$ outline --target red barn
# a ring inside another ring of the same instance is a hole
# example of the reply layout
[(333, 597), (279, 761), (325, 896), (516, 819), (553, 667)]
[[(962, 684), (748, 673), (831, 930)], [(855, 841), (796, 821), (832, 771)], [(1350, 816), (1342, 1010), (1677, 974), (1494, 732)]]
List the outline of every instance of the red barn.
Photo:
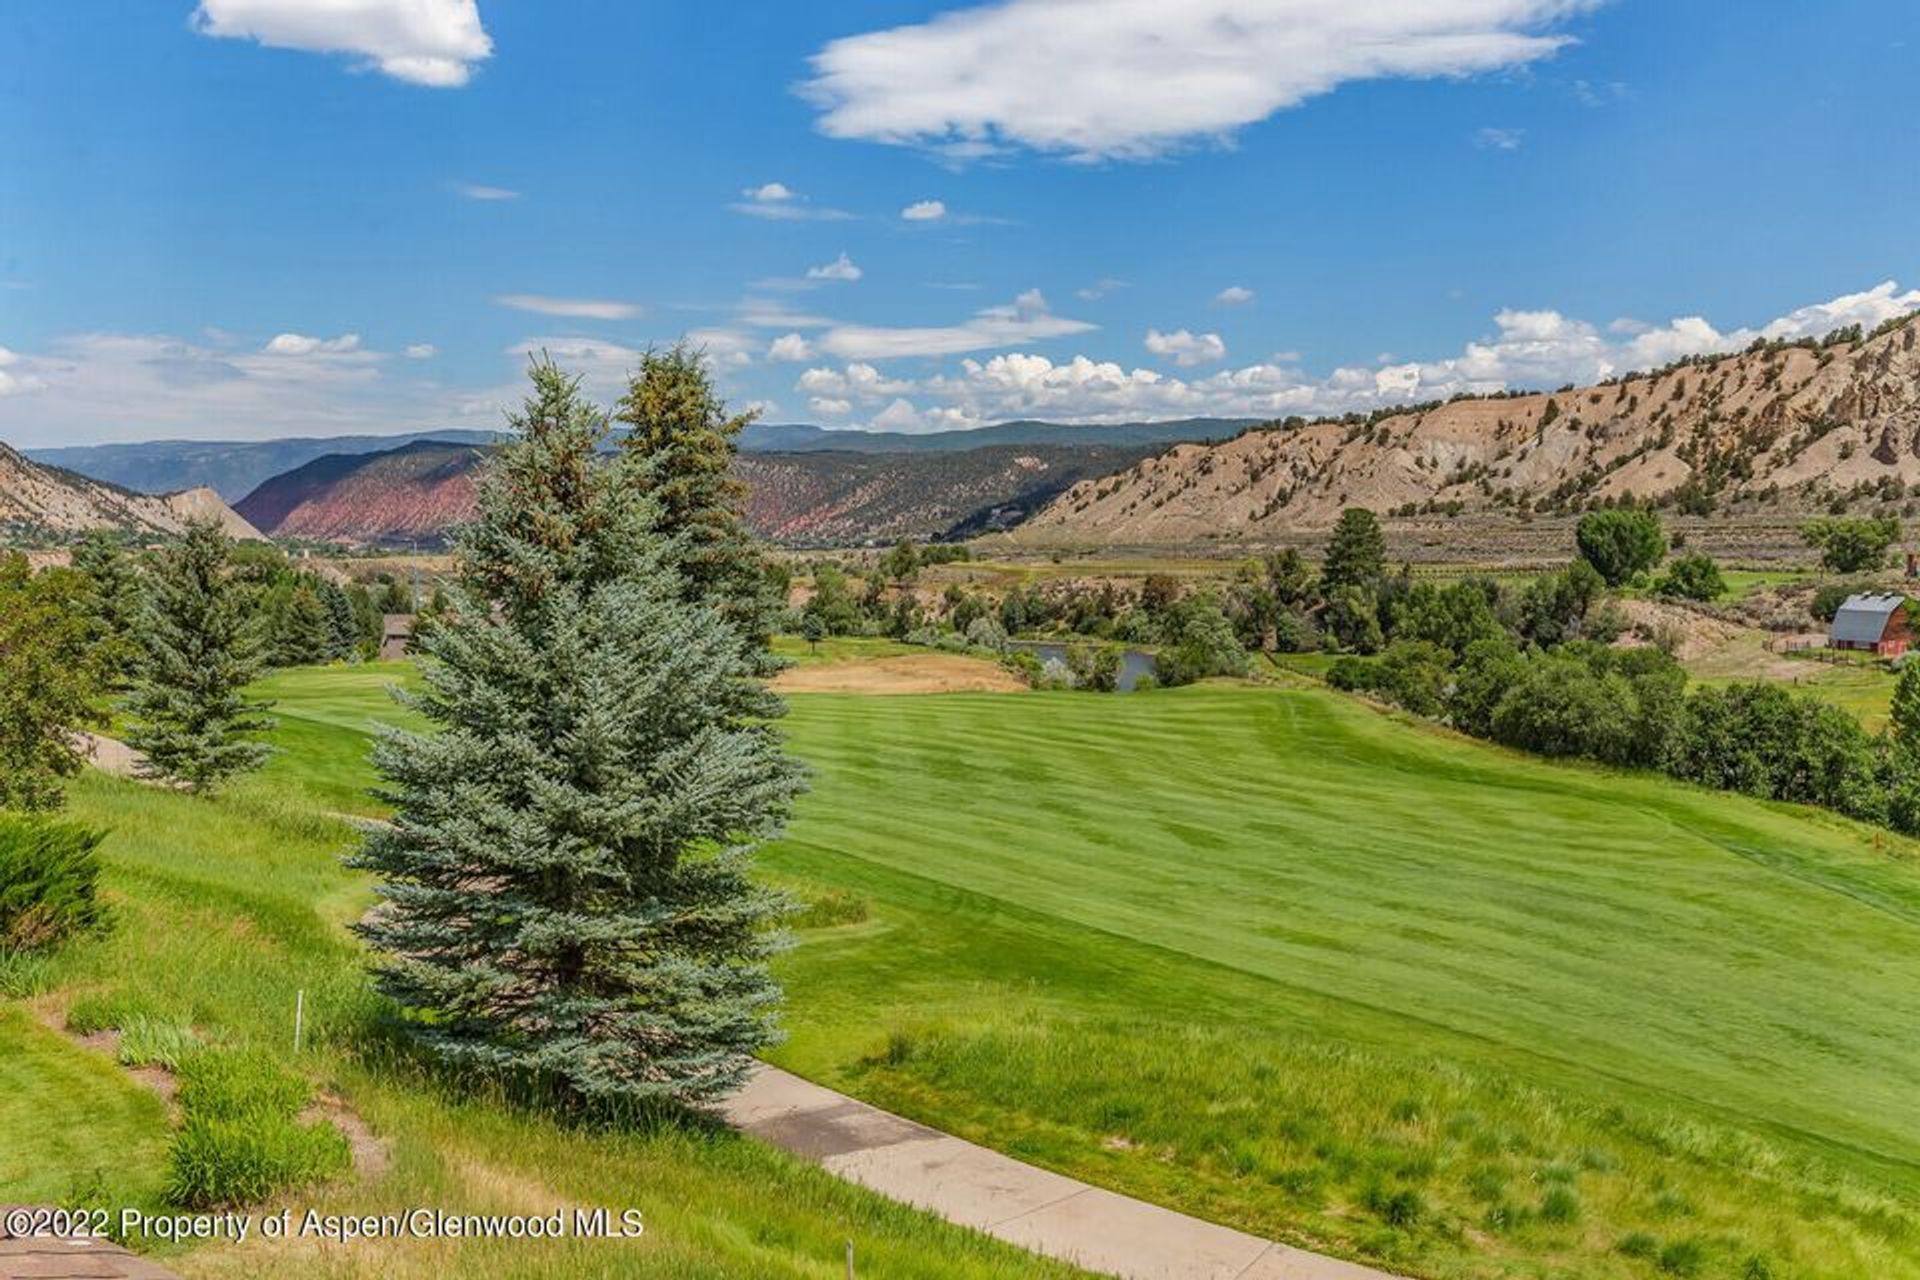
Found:
[(1830, 626), (1829, 643), (1832, 648), (1874, 652), (1883, 657), (1894, 657), (1905, 653), (1912, 639), (1912, 631), (1906, 608), (1906, 596), (1896, 593), (1863, 593), (1850, 596), (1841, 604)]

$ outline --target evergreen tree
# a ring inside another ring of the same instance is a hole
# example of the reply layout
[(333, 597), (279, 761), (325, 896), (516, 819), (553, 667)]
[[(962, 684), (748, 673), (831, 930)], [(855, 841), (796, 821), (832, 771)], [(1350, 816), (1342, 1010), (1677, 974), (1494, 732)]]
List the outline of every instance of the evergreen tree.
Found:
[(456, 536), (458, 570), (446, 615), (422, 637), (424, 692), (409, 700), (438, 733), (386, 732), (374, 756), (396, 816), (391, 829), (371, 833), (354, 864), (376, 872), (387, 908), (358, 927), (379, 953), (378, 986), (407, 1012), (410, 1033), (447, 1061), (527, 1082), (568, 1103), (665, 1099), (700, 1103), (733, 1089), (771, 1036), (778, 990), (765, 965), (784, 900), (748, 877), (752, 846), (778, 830), (802, 782), (764, 719), (743, 713), (742, 685), (756, 685), (751, 651), (717, 605), (689, 598), (641, 457), (596, 458), (606, 420), (550, 362), (539, 362), (513, 441), (499, 449), (478, 482), (476, 519)]
[(190, 522), (181, 542), (162, 557), (151, 582), (142, 628), (143, 647), (126, 707), (132, 718), (126, 741), (144, 756), (142, 775), (167, 779), (197, 793), (264, 763), (271, 750), (252, 736), (272, 727), (266, 704), (248, 699), (241, 692), (260, 672), (263, 654), (257, 614), (249, 608), (248, 589), (231, 575), (230, 542), (216, 522)]
[(1373, 511), (1356, 507), (1343, 510), (1334, 528), (1322, 566), (1322, 595), (1331, 596), (1344, 586), (1370, 591), (1385, 574), (1385, 536)]
[(0, 808), (39, 810), (56, 808), (62, 803), (61, 780), (79, 771), (85, 755), (76, 731), (101, 720), (91, 701), (98, 691), (99, 666), (89, 660), (93, 624), (84, 607), (89, 585), (82, 575), (65, 569), (33, 573), (23, 555), (0, 556)]
[(312, 583), (305, 579), (298, 579), (276, 595), (276, 606), (270, 614), (272, 660), (276, 666), (308, 665), (323, 662), (330, 656), (332, 628), (328, 613)]
[(139, 653), (138, 626), (143, 604), (139, 574), (133, 557), (110, 533), (93, 531), (74, 547), (71, 567), (83, 577), (77, 605), (88, 624), (91, 635), (90, 658), (108, 688), (124, 689)]
[(625, 454), (646, 464), (637, 471), (655, 507), (655, 530), (672, 540), (669, 556), (684, 582), (684, 597), (718, 606), (737, 632), (757, 674), (770, 675), (782, 665), (769, 651), (769, 642), (784, 601), (774, 585), (777, 573), (746, 526), (743, 509), (746, 487), (732, 472), (739, 432), (754, 419), (752, 413), (732, 415), (717, 394), (702, 355), (682, 343), (665, 352), (647, 351), (616, 408), (614, 420), (627, 428), (618, 441)]
[(352, 601), (347, 592), (337, 583), (325, 578), (319, 580), (317, 589), (327, 616), (327, 658), (335, 660), (345, 660), (353, 656), (358, 642), (358, 629)]

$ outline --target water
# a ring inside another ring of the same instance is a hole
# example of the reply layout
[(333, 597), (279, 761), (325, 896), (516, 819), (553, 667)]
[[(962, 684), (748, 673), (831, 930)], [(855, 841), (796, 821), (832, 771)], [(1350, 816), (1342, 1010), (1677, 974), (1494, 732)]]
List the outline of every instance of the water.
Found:
[[(1153, 676), (1156, 670), (1154, 655), (1140, 650), (1128, 649), (1123, 651), (1118, 687), (1121, 692), (1132, 691), (1143, 677)], [(1044, 663), (1054, 658), (1066, 664), (1070, 645), (1054, 642), (1010, 641), (1009, 647), (1034, 653)]]

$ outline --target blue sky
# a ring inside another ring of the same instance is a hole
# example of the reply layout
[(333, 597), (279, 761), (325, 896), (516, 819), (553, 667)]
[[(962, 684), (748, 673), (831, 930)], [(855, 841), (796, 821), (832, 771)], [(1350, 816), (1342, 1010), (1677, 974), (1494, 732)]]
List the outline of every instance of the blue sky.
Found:
[(669, 5), (587, 0), (8, 0), (0, 46), (0, 438), (24, 446), (163, 436), (226, 438), (495, 425), (531, 349), (546, 348), (609, 396), (640, 348), (686, 336), (706, 346), (728, 395), (776, 420), (928, 431), (1027, 416), (1077, 420), (1334, 412), (1467, 389), (1546, 385), (1920, 307), (1920, 144), (1912, 124), (1920, 7), (1901, 0), (1726, 4), (1612, 0), (1018, 0), (996, 5)]

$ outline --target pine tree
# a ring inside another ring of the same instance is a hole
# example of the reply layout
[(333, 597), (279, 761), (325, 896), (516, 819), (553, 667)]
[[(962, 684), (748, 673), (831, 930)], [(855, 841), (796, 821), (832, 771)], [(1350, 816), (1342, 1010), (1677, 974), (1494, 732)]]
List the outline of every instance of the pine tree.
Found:
[(740, 687), (755, 683), (751, 651), (715, 604), (689, 598), (636, 458), (597, 459), (607, 421), (549, 361), (533, 366), (533, 391), (512, 424), (520, 434), (491, 458), (478, 484), (476, 520), (456, 535), (457, 569), (445, 615), (422, 636), (424, 692), (408, 700), (438, 733), (386, 732), (374, 754), (395, 823), (369, 835), (354, 864), (375, 871), (386, 906), (358, 927), (378, 953), (377, 985), (407, 1012), (410, 1033), (450, 1063), (503, 1074), (570, 1104), (667, 1099), (698, 1104), (738, 1086), (754, 1052), (773, 1038), (778, 989), (765, 966), (784, 899), (748, 878), (753, 844), (776, 833), (802, 783), (766, 723), (741, 712)]
[(1343, 510), (1334, 528), (1322, 567), (1322, 594), (1331, 595), (1341, 587), (1354, 587), (1372, 591), (1385, 574), (1385, 545), (1383, 532), (1374, 513), (1366, 508), (1353, 507)]
[(327, 616), (327, 658), (335, 660), (346, 660), (354, 655), (358, 639), (358, 626), (352, 601), (347, 592), (336, 582), (321, 578), (317, 589)]
[(278, 666), (295, 666), (319, 663), (328, 659), (332, 637), (332, 628), (327, 609), (310, 581), (303, 578), (293, 582), (276, 596), (276, 605), (271, 614), (271, 649), (273, 663)]
[(654, 501), (656, 531), (672, 539), (669, 555), (685, 583), (684, 598), (714, 603), (738, 631), (758, 675), (770, 675), (783, 665), (770, 654), (769, 641), (783, 603), (760, 544), (748, 531), (743, 512), (745, 486), (732, 471), (740, 431), (753, 420), (753, 413), (731, 415), (714, 387), (702, 355), (682, 343), (664, 352), (646, 351), (613, 418), (627, 428), (618, 441), (624, 453), (646, 464), (638, 470), (645, 490)]
[(90, 658), (105, 684), (112, 689), (125, 689), (139, 653), (138, 630), (143, 603), (139, 574), (132, 555), (109, 533), (96, 531), (83, 538), (74, 548), (71, 567), (83, 576), (84, 586), (77, 602), (91, 632)]
[(271, 728), (273, 721), (262, 713), (271, 705), (247, 699), (241, 691), (259, 674), (263, 660), (260, 630), (245, 587), (231, 575), (230, 542), (216, 522), (190, 522), (181, 542), (162, 557), (152, 580), (142, 624), (142, 652), (136, 667), (134, 688), (125, 705), (132, 718), (126, 741), (145, 757), (140, 767), (144, 776), (165, 778), (198, 793), (264, 763), (271, 750), (252, 736)]

